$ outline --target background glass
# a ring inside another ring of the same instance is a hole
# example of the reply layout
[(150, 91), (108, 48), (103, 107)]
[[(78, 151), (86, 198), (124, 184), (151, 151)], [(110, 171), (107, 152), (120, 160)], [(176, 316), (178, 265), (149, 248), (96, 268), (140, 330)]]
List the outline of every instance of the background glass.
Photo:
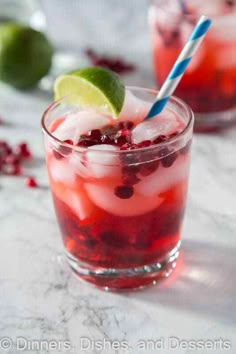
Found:
[(149, 12), (149, 22), (151, 33), (154, 72), (158, 85), (162, 84), (167, 76), (181, 50), (192, 32), (194, 26), (202, 14), (209, 16), (212, 20), (212, 25), (200, 48), (195, 55), (176, 90), (176, 95), (180, 97), (191, 106), (196, 115), (195, 129), (202, 131), (213, 130), (226, 127), (236, 122), (236, 25), (236, 3), (223, 0), (218, 1), (208, 0), (152, 0)]

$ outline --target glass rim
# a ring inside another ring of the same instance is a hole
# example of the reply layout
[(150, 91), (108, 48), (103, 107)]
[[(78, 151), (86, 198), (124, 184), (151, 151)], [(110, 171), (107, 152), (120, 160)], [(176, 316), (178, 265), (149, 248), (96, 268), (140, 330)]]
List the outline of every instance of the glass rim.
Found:
[[(162, 3), (166, 1), (164, 0), (149, 0), (150, 4), (150, 6), (158, 2), (159, 2), (158, 6), (158, 11), (160, 11), (160, 10), (165, 13), (169, 12), (168, 11), (168, 8), (162, 6)], [(230, 12), (228, 13), (216, 14), (212, 14), (210, 13), (206, 15), (214, 19), (218, 19), (226, 17), (232, 15), (232, 13)], [(184, 18), (189, 19), (189, 20), (196, 19), (196, 23), (201, 15), (202, 14), (193, 14), (183, 13)], [(195, 16), (197, 15), (198, 17)]]
[[(177, 96), (171, 95), (168, 102), (167, 107), (171, 101), (178, 104), (185, 112), (188, 117), (188, 121), (184, 129), (176, 136), (172, 137), (166, 141), (153, 145), (146, 147), (141, 147), (136, 149), (130, 150), (117, 150), (117, 151), (106, 149), (108, 150), (93, 149), (94, 152), (102, 154), (120, 155), (121, 154), (133, 154), (143, 152), (150, 152), (154, 150), (162, 147), (166, 147), (171, 144), (180, 141), (190, 131), (193, 126), (194, 120), (194, 115), (192, 110), (189, 105)], [(56, 107), (64, 101), (66, 97), (74, 96), (72, 94), (63, 97), (56, 101), (51, 103), (43, 113), (41, 120), (41, 125), (42, 131), (54, 141), (61, 146), (69, 148), (74, 151), (80, 153), (84, 153), (89, 149), (86, 147), (81, 147), (70, 144), (63, 141), (54, 136), (51, 132), (47, 129), (45, 121), (49, 113)], [(157, 96), (158, 90), (141, 87), (131, 86), (124, 86), (128, 89), (134, 91), (144, 91)]]

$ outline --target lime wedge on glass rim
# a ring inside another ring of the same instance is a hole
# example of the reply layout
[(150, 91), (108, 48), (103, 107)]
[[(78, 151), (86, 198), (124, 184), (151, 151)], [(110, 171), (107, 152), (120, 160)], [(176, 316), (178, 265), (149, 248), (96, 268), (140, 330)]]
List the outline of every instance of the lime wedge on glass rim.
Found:
[(110, 70), (98, 67), (87, 67), (80, 70), (73, 71), (58, 77), (55, 81), (54, 85), (55, 101), (63, 97), (67, 96), (68, 103), (72, 103), (79, 104), (83, 107), (91, 107), (105, 114), (110, 115), (116, 118), (119, 114), (123, 106), (125, 94), (125, 87), (122, 81), (118, 75)]

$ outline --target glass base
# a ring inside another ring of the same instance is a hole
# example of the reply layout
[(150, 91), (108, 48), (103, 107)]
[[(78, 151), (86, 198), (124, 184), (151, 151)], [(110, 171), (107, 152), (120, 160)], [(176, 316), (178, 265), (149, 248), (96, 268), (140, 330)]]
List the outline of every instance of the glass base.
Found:
[(224, 129), (226, 129), (234, 125), (236, 125), (236, 107), (226, 111), (210, 113), (195, 113), (195, 121), (194, 130), (197, 132), (212, 132)]
[(90, 283), (106, 291), (120, 291), (140, 289), (150, 285), (156, 285), (158, 281), (159, 281), (170, 276), (176, 266), (176, 261), (179, 255), (180, 241), (177, 246), (162, 259), (155, 263), (133, 268), (120, 269), (95, 267), (80, 261), (66, 251), (67, 260), (71, 268), (80, 279)]

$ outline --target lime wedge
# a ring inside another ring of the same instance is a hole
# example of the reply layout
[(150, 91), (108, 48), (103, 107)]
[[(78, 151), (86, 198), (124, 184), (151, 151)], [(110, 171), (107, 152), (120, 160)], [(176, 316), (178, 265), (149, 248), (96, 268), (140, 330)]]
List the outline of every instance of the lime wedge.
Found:
[(98, 67), (87, 67), (80, 70), (77, 70), (60, 76), (56, 79), (54, 84), (55, 100), (57, 100), (67, 95), (67, 100), (71, 103), (78, 103), (83, 107), (92, 107), (101, 112), (117, 118), (121, 110), (124, 102), (125, 92), (125, 88), (123, 83), (117, 74), (109, 70)]

